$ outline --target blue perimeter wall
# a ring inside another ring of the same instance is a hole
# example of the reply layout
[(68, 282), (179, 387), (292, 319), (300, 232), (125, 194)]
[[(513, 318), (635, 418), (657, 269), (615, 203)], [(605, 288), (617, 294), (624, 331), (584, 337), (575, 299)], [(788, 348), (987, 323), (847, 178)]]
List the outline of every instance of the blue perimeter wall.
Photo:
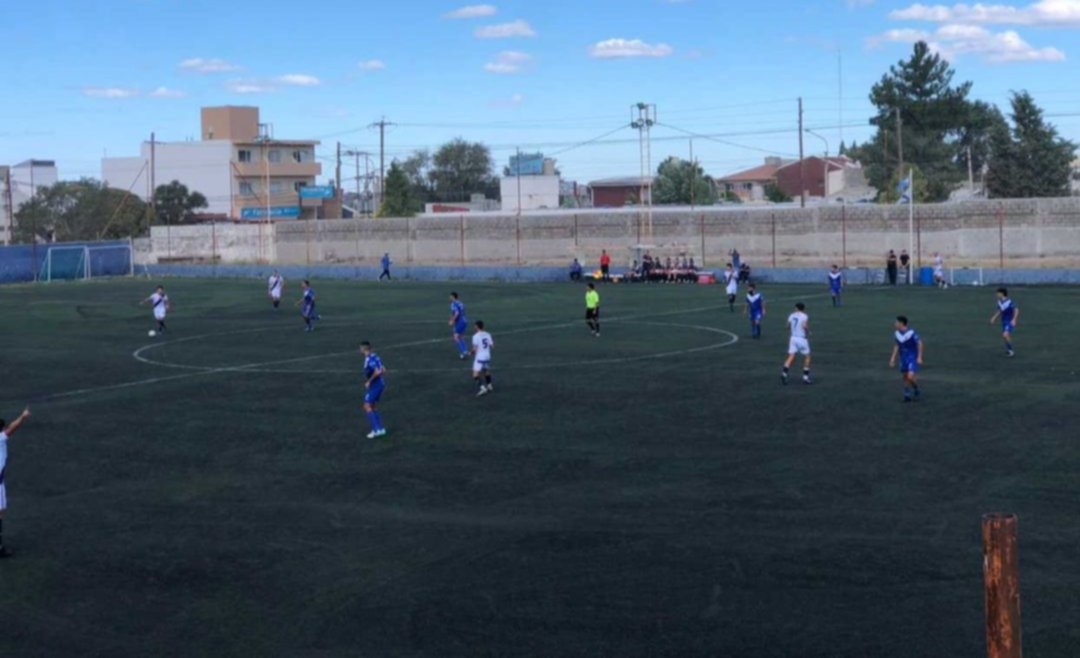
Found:
[(0, 246), (0, 283), (18, 283), (35, 281), (35, 272), (41, 273), (48, 251), (52, 247), (91, 247), (95, 248), (116, 247), (128, 247), (131, 243), (124, 241), (53, 243), (48, 244)]
[[(136, 266), (137, 275), (152, 277), (268, 278), (275, 269), (287, 279), (336, 279), (366, 281), (376, 281), (381, 273), (381, 268), (337, 265), (316, 266), (218, 265), (198, 265), (165, 264), (159, 265)], [(431, 282), (450, 281), (495, 281), (525, 283), (569, 281), (569, 269), (562, 267), (436, 266), (404, 266), (391, 268), (394, 279)], [(1011, 269), (983, 268), (984, 284), (1029, 285), (1080, 285), (1080, 270), (1064, 269)], [(763, 283), (821, 284), (826, 280), (826, 268), (758, 268), (753, 271), (753, 281)], [(857, 269), (849, 271), (848, 283), (853, 285), (864, 284), (881, 285), (881, 272), (874, 270)]]

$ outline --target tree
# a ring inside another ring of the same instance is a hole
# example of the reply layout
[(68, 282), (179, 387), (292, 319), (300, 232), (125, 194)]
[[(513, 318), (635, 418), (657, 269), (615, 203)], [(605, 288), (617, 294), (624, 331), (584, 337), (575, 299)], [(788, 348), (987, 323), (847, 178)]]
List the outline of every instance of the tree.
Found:
[(899, 161), (897, 133), (897, 113), (902, 126), (904, 168), (909, 164), (917, 165), (926, 174), (928, 200), (945, 200), (953, 188), (966, 177), (966, 148), (988, 130), (993, 118), (988, 105), (969, 102), (970, 82), (953, 85), (954, 69), (924, 42), (917, 42), (910, 58), (893, 66), (871, 90), (870, 99), (878, 112), (869, 122), (878, 129), (871, 141), (859, 147), (847, 147), (847, 155), (862, 162), (869, 182), (881, 192), (887, 192), (891, 180), (898, 177)]
[(769, 182), (765, 185), (764, 190), (765, 196), (768, 201), (775, 203), (783, 203), (790, 202), (793, 200), (791, 196), (787, 194), (774, 182)]
[(409, 182), (411, 196), (419, 205), (434, 200), (434, 183), (432, 175), (432, 155), (427, 149), (421, 149), (414, 152), (399, 164)]
[(15, 214), (15, 242), (44, 241), (71, 241), (127, 238), (144, 234), (148, 231), (147, 204), (125, 191), (107, 188), (99, 181), (92, 179), (83, 179), (74, 182), (64, 181), (48, 187), (40, 187), (33, 199), (23, 204)]
[(435, 201), (467, 201), (471, 194), (481, 192), (486, 193), (499, 185), (492, 175), (493, 163), (490, 151), (487, 146), (480, 143), (471, 143), (459, 138), (442, 145), (432, 157), (432, 166), (430, 177), (433, 184)]
[(208, 207), (207, 200), (204, 195), (198, 192), (189, 192), (188, 188), (176, 179), (167, 184), (158, 186), (155, 192), (155, 217), (158, 224), (174, 225), (194, 223), (194, 211)]
[(378, 214), (381, 217), (410, 217), (414, 215), (414, 201), (411, 196), (409, 179), (400, 165), (395, 161), (391, 165), (386, 177), (383, 202)]
[(1043, 113), (1029, 93), (1021, 92), (1012, 95), (1011, 132), (1006, 124), (995, 130), (990, 140), (991, 148), (986, 182), (989, 194), (996, 197), (1019, 198), (1067, 196), (1070, 192), (1071, 164), (1075, 156), (1076, 145), (1058, 136), (1056, 128), (1045, 121)]
[(716, 201), (716, 189), (712, 178), (706, 175), (700, 165), (672, 156), (663, 161), (659, 166), (654, 184), (654, 202), (658, 204), (687, 205), (693, 203), (701, 205), (713, 205)]

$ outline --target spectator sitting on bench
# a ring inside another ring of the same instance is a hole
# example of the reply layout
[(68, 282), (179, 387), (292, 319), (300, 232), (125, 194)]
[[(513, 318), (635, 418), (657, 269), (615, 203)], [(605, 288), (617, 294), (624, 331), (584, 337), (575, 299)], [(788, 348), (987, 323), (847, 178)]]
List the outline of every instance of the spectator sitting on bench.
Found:
[(582, 280), (583, 267), (577, 258), (575, 258), (572, 263), (570, 267), (570, 280), (577, 282)]

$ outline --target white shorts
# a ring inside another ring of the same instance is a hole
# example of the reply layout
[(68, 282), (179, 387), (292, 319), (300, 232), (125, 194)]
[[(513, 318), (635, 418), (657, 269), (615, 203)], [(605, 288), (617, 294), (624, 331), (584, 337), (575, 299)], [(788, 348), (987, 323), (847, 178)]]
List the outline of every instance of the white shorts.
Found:
[(270, 293), (270, 297), (275, 301), (280, 301), (281, 297), (282, 296), (280, 291), (274, 291)]
[(797, 353), (805, 356), (809, 356), (811, 352), (808, 338), (791, 337), (787, 354), (792, 355)]
[(736, 295), (738, 292), (738, 288), (737, 284), (729, 284), (726, 289), (727, 295)]
[(6, 510), (6, 484), (0, 484), (0, 512)]
[(160, 321), (165, 320), (166, 316), (166, 311), (163, 309), (154, 309), (154, 316), (155, 320)]
[(473, 372), (476, 373), (484, 372), (490, 370), (490, 360), (485, 360), (475, 359), (473, 366)]

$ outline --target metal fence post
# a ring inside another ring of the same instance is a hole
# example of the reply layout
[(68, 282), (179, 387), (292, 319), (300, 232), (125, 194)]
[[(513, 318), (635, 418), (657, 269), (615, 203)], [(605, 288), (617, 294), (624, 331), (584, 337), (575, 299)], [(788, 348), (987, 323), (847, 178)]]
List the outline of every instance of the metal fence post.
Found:
[(1018, 517), (1013, 514), (986, 514), (982, 519), (984, 585), (985, 595), (987, 651), (989, 658), (1021, 658), (1022, 653), (1018, 545)]

